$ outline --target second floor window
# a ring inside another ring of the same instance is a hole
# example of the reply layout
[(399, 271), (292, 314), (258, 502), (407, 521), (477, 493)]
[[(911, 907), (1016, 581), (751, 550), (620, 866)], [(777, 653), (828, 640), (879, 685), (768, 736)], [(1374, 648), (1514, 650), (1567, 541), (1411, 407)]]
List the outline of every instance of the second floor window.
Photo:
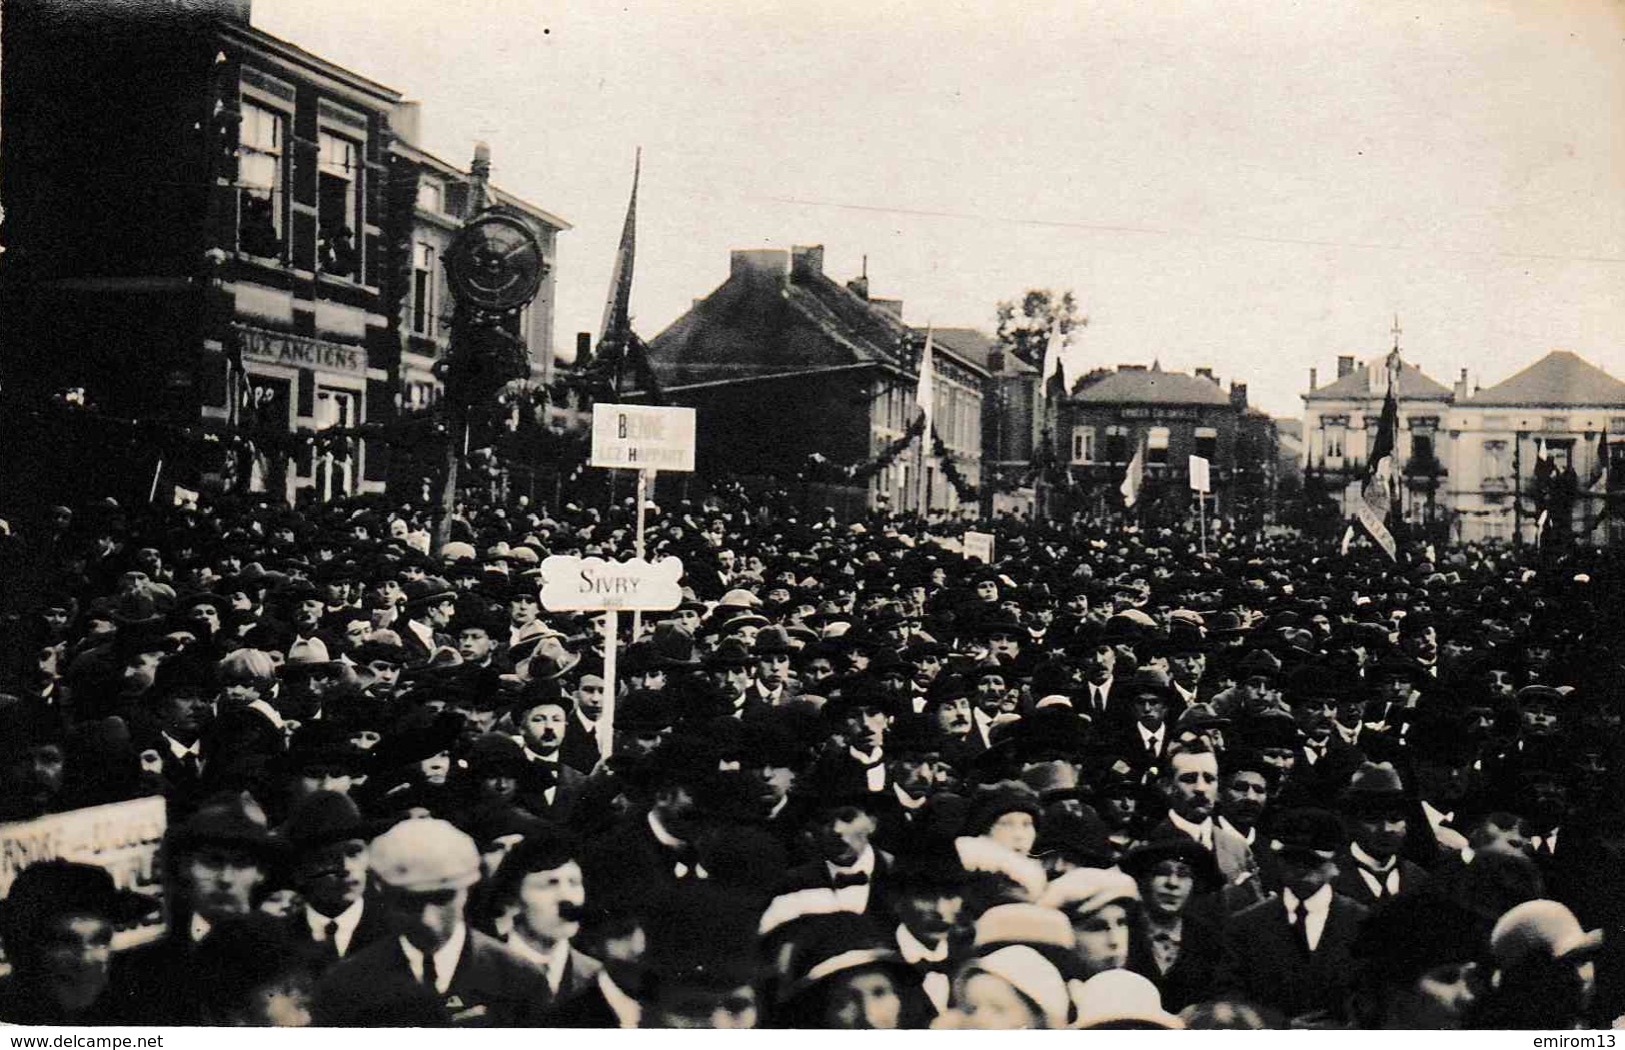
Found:
[(1193, 453), (1207, 460), (1211, 463), (1217, 458), (1217, 429), (1209, 427), (1197, 427), (1194, 432)]
[(238, 247), (246, 254), (279, 259), (283, 252), (283, 217), (285, 118), (277, 112), (249, 103), (241, 105), (239, 140)]
[(412, 333), (432, 339), (436, 331), (436, 297), (435, 250), (432, 245), (420, 242), (414, 246), (414, 265), (412, 279)]
[(1328, 428), (1325, 432), (1325, 446), (1324, 450), (1325, 458), (1329, 461), (1341, 461), (1345, 454), (1345, 431), (1341, 428)]
[(1075, 427), (1073, 432), (1072, 453), (1071, 459), (1073, 463), (1088, 464), (1095, 462), (1095, 431), (1093, 427)]
[(1156, 465), (1167, 465), (1169, 455), (1169, 440), (1170, 436), (1169, 427), (1151, 427), (1147, 433), (1146, 456), (1146, 463)]
[(416, 202), (417, 207), (431, 213), (440, 214), (444, 212), (443, 188), (440, 183), (426, 179), (419, 183)]
[(1484, 441), (1482, 461), (1485, 480), (1504, 480), (1510, 475), (1507, 442), (1503, 440)]
[(320, 132), (319, 138), (318, 191), (318, 263), (323, 272), (337, 276), (356, 277), (359, 271), (358, 230), (358, 208), (360, 184), (360, 147), (354, 142), (326, 132)]
[(1106, 463), (1125, 463), (1129, 460), (1128, 445), (1128, 433), (1126, 427), (1116, 426), (1106, 427), (1105, 443)]

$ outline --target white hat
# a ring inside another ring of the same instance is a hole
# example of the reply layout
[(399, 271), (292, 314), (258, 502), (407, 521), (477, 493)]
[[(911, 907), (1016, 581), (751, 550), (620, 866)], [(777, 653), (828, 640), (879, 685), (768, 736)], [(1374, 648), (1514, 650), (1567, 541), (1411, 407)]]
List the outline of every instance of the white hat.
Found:
[(1067, 1025), (1069, 999), (1066, 982), (1056, 967), (1034, 948), (1024, 945), (1011, 945), (972, 960), (959, 974), (961, 981), (980, 971), (1002, 978), (1038, 1007), (1048, 1029), (1064, 1029)]
[(1516, 965), (1531, 955), (1539, 953), (1555, 960), (1594, 952), (1603, 944), (1602, 930), (1585, 931), (1570, 909), (1558, 902), (1550, 900), (1532, 900), (1519, 904), (1503, 914), (1493, 927), (1490, 939), (1491, 952), (1500, 968), (1507, 969)]
[(1077, 1018), (1076, 1028), (1090, 1028), (1127, 1023), (1147, 1024), (1166, 1029), (1181, 1029), (1185, 1026), (1179, 1018), (1163, 1009), (1159, 989), (1144, 976), (1125, 969), (1114, 969), (1101, 972), (1085, 981), (1076, 993)]
[(410, 892), (426, 892), (469, 887), (480, 878), (480, 854), (472, 838), (448, 822), (431, 818), (404, 820), (373, 840), (369, 852), (369, 864), (374, 875), (387, 886)]
[(1053, 880), (1038, 902), (1044, 906), (1058, 909), (1071, 915), (1091, 914), (1117, 900), (1140, 900), (1138, 886), (1133, 878), (1115, 868), (1102, 869), (1078, 868), (1067, 872)]

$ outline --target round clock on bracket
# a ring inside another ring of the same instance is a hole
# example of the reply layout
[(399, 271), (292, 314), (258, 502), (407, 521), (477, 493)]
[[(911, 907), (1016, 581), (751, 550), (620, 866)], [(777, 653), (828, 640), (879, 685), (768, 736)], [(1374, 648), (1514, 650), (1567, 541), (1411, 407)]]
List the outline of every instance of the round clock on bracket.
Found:
[(473, 219), (456, 234), (444, 257), (450, 292), (459, 303), (477, 309), (496, 312), (516, 310), (533, 301), (549, 268), (540, 241), (526, 222), (514, 215), (492, 209)]

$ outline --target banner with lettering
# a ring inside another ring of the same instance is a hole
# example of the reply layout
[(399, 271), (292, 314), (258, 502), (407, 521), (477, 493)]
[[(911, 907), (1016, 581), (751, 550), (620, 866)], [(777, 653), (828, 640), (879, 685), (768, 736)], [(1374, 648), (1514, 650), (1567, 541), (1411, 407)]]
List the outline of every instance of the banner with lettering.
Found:
[[(167, 825), (165, 801), (160, 795), (43, 816), (29, 821), (0, 824), (0, 901), (7, 895), (18, 872), (38, 861), (63, 859), (96, 865), (110, 872), (116, 886), (157, 898), (162, 897), (162, 881), (157, 858)], [(161, 913), (147, 923), (115, 932), (113, 949), (121, 950), (158, 939), (165, 932)], [(9, 965), (0, 956), (0, 973), (9, 972)]]

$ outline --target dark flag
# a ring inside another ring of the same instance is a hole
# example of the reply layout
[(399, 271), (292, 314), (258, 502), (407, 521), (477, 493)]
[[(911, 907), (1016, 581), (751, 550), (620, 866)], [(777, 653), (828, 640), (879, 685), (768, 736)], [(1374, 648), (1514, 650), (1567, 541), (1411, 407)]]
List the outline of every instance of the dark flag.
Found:
[(1400, 375), (1400, 359), (1396, 349), (1386, 360), (1387, 389), (1376, 435), (1372, 442), (1362, 483), (1361, 498), (1355, 505), (1355, 517), (1371, 537), (1392, 559), (1397, 561), (1397, 545), (1386, 523), (1395, 503), (1397, 493), (1395, 459), (1398, 424), (1397, 391)]

